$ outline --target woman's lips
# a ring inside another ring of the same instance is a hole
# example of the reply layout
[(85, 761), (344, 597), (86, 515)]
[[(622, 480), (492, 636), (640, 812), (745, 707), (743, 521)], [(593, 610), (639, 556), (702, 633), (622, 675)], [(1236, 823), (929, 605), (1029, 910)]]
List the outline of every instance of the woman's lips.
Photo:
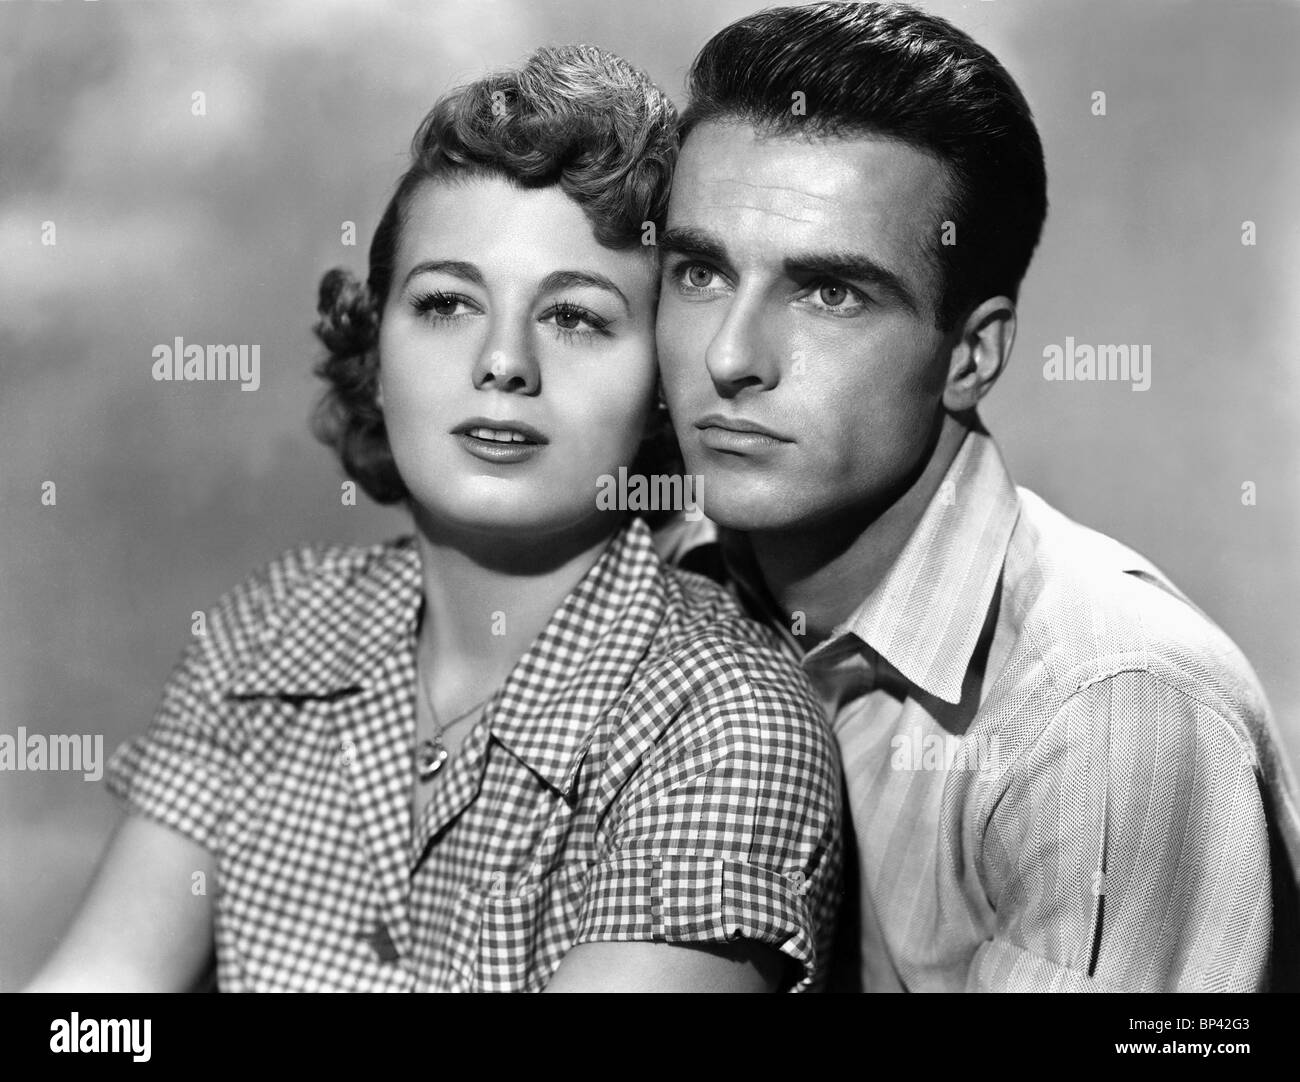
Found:
[(507, 439), (485, 438), (474, 434), (476, 430), (458, 433), (453, 436), (467, 452), (480, 460), (496, 464), (507, 464), (527, 461), (542, 451), (544, 444), (524, 439), (511, 438)]
[(527, 422), (475, 417), (458, 424), (452, 431), (453, 436), (465, 450), (480, 460), (497, 464), (517, 463), (532, 459), (548, 442), (547, 437)]

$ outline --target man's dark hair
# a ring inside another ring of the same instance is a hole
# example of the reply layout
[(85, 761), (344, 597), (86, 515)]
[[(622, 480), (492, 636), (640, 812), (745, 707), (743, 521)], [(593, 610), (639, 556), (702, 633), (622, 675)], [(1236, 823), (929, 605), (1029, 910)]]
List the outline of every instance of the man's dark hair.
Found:
[[(689, 104), (680, 122), (683, 140), (696, 125), (711, 120), (749, 122), (761, 135), (831, 137), (871, 134), (894, 138), (942, 159), (949, 174), (949, 202), (935, 227), (932, 257), (943, 283), (935, 317), (942, 328), (950, 328), (974, 306), (989, 296), (1006, 295), (1014, 300), (1040, 236), (1047, 209), (1045, 168), (1041, 143), (1027, 102), (1012, 78), (993, 55), (947, 21), (902, 3), (825, 2), (766, 10), (737, 21), (716, 34), (697, 55), (688, 76)], [(954, 222), (956, 244), (941, 244), (941, 221)]]

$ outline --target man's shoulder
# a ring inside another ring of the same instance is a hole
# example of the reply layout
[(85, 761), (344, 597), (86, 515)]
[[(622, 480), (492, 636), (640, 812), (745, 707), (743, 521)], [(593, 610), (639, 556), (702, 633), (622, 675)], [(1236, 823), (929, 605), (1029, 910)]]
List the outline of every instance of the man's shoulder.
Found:
[[(1290, 885), (1300, 864), (1300, 827), (1295, 784), (1262, 687), (1248, 660), (1230, 637), (1144, 556), (1110, 537), (1073, 521), (1030, 491), (1020, 489), (1020, 517), (1006, 556), (1003, 604), (1014, 627), (1014, 643), (980, 710), (987, 734), (995, 737), (1001, 765), (986, 793), (988, 811), (1016, 806), (1003, 798), (1007, 785), (1085, 791), (1090, 777), (1106, 776), (1113, 793), (1126, 794), (1149, 790), (1155, 800), (1187, 800), (1190, 793), (1214, 793), (1234, 784), (1255, 793), (1279, 842), (1273, 857), (1289, 868), (1277, 874)], [(1145, 796), (1127, 805), (1129, 812), (1147, 807)]]
[(1021, 517), (1009, 546), (1004, 574), (1004, 602), (1017, 635), (1014, 653), (1022, 661), (1032, 656), (1042, 664), (1058, 697), (1065, 699), (1097, 683), (1133, 673), (1163, 685), (1227, 719), (1245, 723), (1268, 716), (1268, 706), (1255, 673), (1238, 646), (1151, 561), (1123, 543), (1072, 520), (1029, 490), (1020, 488)]

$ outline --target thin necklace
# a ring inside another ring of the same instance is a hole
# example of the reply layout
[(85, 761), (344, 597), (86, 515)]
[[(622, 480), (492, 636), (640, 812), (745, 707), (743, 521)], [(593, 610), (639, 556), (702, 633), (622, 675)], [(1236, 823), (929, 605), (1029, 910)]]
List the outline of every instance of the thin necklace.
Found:
[(416, 749), (415, 759), (418, 778), (422, 782), (431, 780), (441, 769), (449, 757), (449, 753), (443, 743), (442, 736), (449, 729), (481, 709), (493, 697), (493, 692), (444, 725), (440, 721), (429, 688), (417, 672), (417, 682), (420, 686), (435, 727), (434, 736), (421, 742)]

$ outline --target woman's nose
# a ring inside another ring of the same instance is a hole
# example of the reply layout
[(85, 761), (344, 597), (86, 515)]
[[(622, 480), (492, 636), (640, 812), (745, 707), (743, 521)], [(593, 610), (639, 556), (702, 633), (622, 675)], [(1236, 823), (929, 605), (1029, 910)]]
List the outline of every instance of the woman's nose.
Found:
[(498, 327), (489, 336), (476, 360), (473, 376), (475, 389), (493, 389), (511, 393), (536, 394), (540, 389), (540, 371), (531, 341), (525, 329)]

